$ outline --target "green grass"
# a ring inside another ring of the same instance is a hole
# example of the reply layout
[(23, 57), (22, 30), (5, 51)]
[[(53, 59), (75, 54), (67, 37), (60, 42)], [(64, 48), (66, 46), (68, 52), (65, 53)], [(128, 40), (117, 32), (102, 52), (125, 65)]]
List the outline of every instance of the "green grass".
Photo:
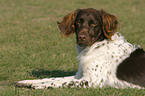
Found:
[(78, 68), (78, 62), (76, 58), (75, 42), (74, 35), (69, 38), (62, 38), (59, 30), (57, 26), (56, 22), (62, 20), (62, 17), (78, 8), (85, 8), (92, 7), (98, 9), (102, 8), (108, 12), (113, 14), (117, 16), (120, 22), (120, 31), (130, 43), (139, 44), (145, 49), (145, 17), (144, 19), (145, 13), (145, 0), (129, 0), (131, 1), (123, 0), (0, 0), (0, 94), (3, 96), (14, 96), (18, 95), (22, 96), (45, 96), (49, 95), (60, 96), (68, 96), (72, 95), (79, 96), (92, 96), (96, 95), (119, 96), (125, 95), (137, 96), (141, 96), (145, 95), (145, 90), (127, 89), (121, 89), (107, 88), (99, 89), (100, 88), (92, 89), (94, 88), (87, 89), (61, 89), (39, 90), (35, 90), (16, 88), (14, 87), (14, 83), (20, 80), (27, 79), (33, 79), (44, 78), (54, 76), (61, 76), (74, 75)]

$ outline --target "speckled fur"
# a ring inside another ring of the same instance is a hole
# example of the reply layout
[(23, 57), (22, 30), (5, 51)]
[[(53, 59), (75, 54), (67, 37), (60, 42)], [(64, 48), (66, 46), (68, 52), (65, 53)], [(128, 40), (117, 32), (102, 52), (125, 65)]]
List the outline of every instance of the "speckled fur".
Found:
[(116, 75), (116, 71), (118, 66), (124, 59), (128, 58), (133, 51), (139, 48), (139, 46), (132, 45), (125, 40), (123, 36), (122, 37), (120, 33), (116, 33), (112, 38), (112, 42), (111, 40), (106, 40), (99, 42), (94, 43), (92, 46), (89, 46), (85, 48), (81, 47), (77, 45), (78, 57), (79, 63), (79, 67), (78, 71), (75, 76), (66, 77), (58, 78), (50, 78), (35, 80), (26, 80), (20, 81), (16, 83), (16, 86), (22, 86), (36, 89), (53, 88), (60, 88), (67, 87), (72, 88), (76, 87), (81, 88), (81, 87), (85, 88), (92, 87), (104, 87), (108, 86), (116, 88), (136, 88), (140, 89), (143, 87), (129, 83), (125, 81), (119, 80)]

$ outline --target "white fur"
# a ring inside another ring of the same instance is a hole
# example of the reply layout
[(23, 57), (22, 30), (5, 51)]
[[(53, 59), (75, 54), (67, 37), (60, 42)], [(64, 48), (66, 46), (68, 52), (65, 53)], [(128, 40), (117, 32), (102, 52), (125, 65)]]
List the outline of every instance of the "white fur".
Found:
[(130, 56), (131, 52), (135, 51), (138, 47), (136, 46), (134, 46), (127, 42), (124, 38), (119, 32), (112, 37), (113, 40), (106, 40), (99, 42), (94, 43), (92, 46), (89, 46), (85, 48), (81, 47), (78, 45), (77, 44), (78, 57), (79, 63), (79, 67), (78, 71), (75, 76), (66, 77), (56, 78), (50, 78), (35, 80), (26, 80), (17, 82), (17, 85), (20, 86), (29, 86), (36, 89), (40, 89), (54, 87), (52, 88), (67, 87), (72, 87), (70, 88), (77, 87), (85, 87), (83, 88), (90, 87), (104, 87), (108, 86), (116, 88), (136, 88), (140, 89), (141, 87), (137, 85), (132, 84), (125, 81), (119, 80), (116, 76), (116, 71), (119, 64), (125, 59)]

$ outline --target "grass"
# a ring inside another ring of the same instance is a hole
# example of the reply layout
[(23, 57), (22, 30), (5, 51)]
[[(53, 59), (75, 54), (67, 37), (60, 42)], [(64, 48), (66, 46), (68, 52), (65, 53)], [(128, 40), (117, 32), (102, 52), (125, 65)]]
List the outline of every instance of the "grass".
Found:
[(62, 20), (62, 17), (78, 8), (85, 8), (92, 7), (98, 9), (102, 8), (108, 12), (115, 14), (118, 18), (120, 22), (121, 27), (119, 31), (121, 32), (130, 43), (139, 44), (145, 49), (145, 26), (144, 28), (145, 22), (145, 10), (144, 12), (145, 0), (132, 0), (128, 1), (124, 0), (1, 0), (0, 3), (0, 92), (1, 96), (23, 96), (43, 96), (47, 95), (51, 96), (55, 95), (64, 96), (70, 95), (79, 96), (92, 96), (96, 95), (119, 96), (125, 95), (136, 96), (141, 96), (145, 95), (145, 90), (127, 89), (104, 88), (102, 89), (98, 88), (94, 89), (93, 88), (87, 89), (61, 89), (39, 90), (33, 90), (17, 88), (14, 87), (14, 83), (20, 80), (27, 79), (32, 79), (45, 78), (53, 76), (61, 76), (74, 75), (78, 68), (78, 62), (76, 58), (75, 42), (74, 35), (69, 38), (62, 38), (59, 30), (57, 26), (56, 22)]

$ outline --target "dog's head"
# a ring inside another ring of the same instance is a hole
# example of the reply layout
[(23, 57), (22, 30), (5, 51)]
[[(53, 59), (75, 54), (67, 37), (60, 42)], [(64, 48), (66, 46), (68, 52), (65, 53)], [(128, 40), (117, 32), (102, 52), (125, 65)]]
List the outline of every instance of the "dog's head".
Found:
[(87, 8), (89, 9), (79, 9), (69, 14), (64, 17), (62, 22), (58, 23), (58, 25), (63, 35), (67, 37), (74, 33), (76, 34), (76, 36), (77, 44), (81, 46), (89, 46), (98, 41), (101, 41), (105, 39), (109, 39), (111, 40), (112, 35), (114, 35), (117, 30), (118, 21), (116, 16), (113, 15), (108, 13), (103, 10), (96, 10), (92, 8)]

